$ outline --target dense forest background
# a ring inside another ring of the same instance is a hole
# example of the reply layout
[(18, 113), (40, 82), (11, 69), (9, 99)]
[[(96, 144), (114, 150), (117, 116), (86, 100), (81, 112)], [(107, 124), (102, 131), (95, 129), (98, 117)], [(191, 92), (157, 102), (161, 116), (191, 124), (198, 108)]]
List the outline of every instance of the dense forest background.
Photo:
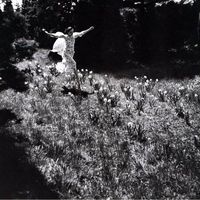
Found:
[[(126, 67), (135, 67), (135, 62), (147, 63), (168, 62), (174, 59), (194, 59), (198, 49), (196, 44), (199, 42), (198, 20), (199, 10), (199, 1), (181, 1), (177, 3), (173, 1), (158, 1), (140, 0), (142, 1), (128, 0), (123, 1), (109, 0), (104, 1), (92, 0), (64, 0), (56, 1), (50, 0), (46, 1), (38, 0), (24, 0), (22, 6), (18, 8), (14, 11), (10, 0), (5, 0), (4, 11), (0, 11), (0, 21), (1, 31), (0, 36), (1, 50), (1, 60), (5, 60), (16, 54), (19, 57), (20, 52), (14, 51), (13, 42), (15, 41), (15, 49), (28, 53), (20, 49), (20, 45), (27, 47), (21, 40), (16, 41), (19, 38), (31, 39), (36, 41), (41, 48), (51, 48), (54, 40), (45, 35), (41, 30), (44, 28), (51, 32), (59, 31), (63, 31), (69, 26), (74, 26), (76, 31), (80, 31), (87, 28), (92, 25), (95, 26), (95, 30), (81, 40), (77, 42), (76, 47), (79, 51), (76, 51), (76, 59), (79, 65), (84, 66), (94, 66), (99, 69), (100, 68), (118, 69)], [(28, 55), (21, 55), (22, 57)]]

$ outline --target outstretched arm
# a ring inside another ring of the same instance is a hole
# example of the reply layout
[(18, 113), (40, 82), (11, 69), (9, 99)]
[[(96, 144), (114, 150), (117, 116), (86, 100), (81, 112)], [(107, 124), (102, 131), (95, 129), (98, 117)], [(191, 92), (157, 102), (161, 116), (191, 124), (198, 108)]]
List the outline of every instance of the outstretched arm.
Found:
[(90, 28), (80, 32), (75, 32), (74, 34), (75, 38), (80, 37), (81, 37), (87, 33), (93, 30), (94, 28), (94, 26), (91, 26)]
[(63, 38), (66, 36), (64, 34), (60, 32), (54, 33), (50, 33), (48, 32), (44, 29), (41, 30), (51, 37), (56, 38)]

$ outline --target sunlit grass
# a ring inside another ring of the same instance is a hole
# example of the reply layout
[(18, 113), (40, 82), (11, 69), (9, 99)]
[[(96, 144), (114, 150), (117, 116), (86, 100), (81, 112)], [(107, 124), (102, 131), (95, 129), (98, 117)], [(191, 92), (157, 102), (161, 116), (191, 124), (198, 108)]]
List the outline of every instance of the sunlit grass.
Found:
[(127, 79), (117, 80), (110, 75), (99, 75), (86, 69), (81, 69), (77, 71), (82, 90), (91, 93), (85, 98), (70, 93), (62, 94), (62, 87), (77, 88), (77, 77), (73, 74), (65, 73), (61, 74), (56, 70), (54, 65), (43, 66), (38, 63), (31, 62), (26, 73), (27, 79), (26, 83), (30, 89), (24, 93), (18, 93), (11, 90), (7, 90), (0, 93), (0, 108), (11, 108), (17, 115), (22, 120), (20, 124), (11, 123), (10, 127), (16, 134), (20, 134), (27, 138), (30, 143), (29, 154), (32, 161), (45, 177), (48, 183), (53, 185), (61, 198), (138, 198), (199, 198), (200, 176), (199, 130), (200, 110), (200, 77), (189, 80), (178, 81), (174, 80), (152, 80), (145, 76), (141, 77), (135, 77), (131, 80)]

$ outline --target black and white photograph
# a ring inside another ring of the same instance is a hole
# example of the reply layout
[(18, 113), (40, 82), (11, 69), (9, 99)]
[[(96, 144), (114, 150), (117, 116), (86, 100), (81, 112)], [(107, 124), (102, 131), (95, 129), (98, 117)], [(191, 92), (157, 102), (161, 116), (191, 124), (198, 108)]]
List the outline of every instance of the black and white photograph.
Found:
[(100, 199), (105, 200), (162, 199), (200, 199), (200, 0), (0, 0), (0, 199)]

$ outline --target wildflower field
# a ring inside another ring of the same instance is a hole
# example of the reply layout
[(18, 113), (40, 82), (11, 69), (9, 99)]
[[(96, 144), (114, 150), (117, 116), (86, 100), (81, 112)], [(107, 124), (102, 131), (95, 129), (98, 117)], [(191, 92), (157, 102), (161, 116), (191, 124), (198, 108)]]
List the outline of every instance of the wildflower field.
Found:
[[(78, 69), (77, 74), (71, 73), (59, 73), (53, 63), (46, 63), (34, 59), (17, 65), (26, 75), (26, 83), (28, 90), (24, 92), (17, 92), (11, 89), (4, 90), (0, 94), (0, 109), (11, 109), (21, 121), (17, 124), (15, 120), (9, 121), (9, 128), (16, 137), (20, 136), (28, 143), (27, 154), (31, 161), (44, 176), (48, 184), (52, 186), (61, 198), (111, 198), (115, 199), (168, 198), (186, 199), (191, 198), (200, 198), (200, 122), (200, 76), (191, 79), (177, 80), (153, 80), (145, 76), (139, 77), (134, 76), (130, 79), (116, 79), (112, 75), (100, 74), (84, 69)], [(78, 87), (78, 82), (85, 93), (72, 94)]]

